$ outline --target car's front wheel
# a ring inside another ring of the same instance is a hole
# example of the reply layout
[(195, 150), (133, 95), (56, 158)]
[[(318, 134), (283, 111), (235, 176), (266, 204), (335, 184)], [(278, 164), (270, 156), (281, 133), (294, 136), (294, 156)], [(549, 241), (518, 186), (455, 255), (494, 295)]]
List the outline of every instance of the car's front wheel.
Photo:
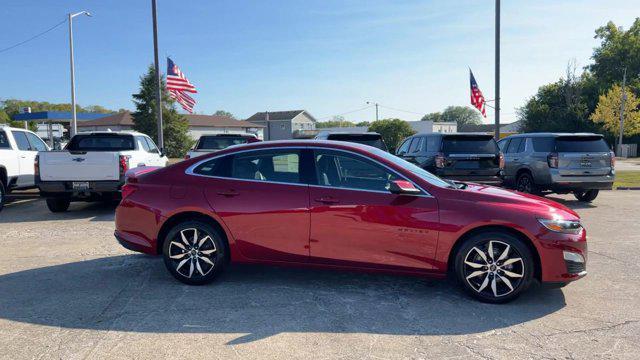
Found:
[(534, 272), (534, 264), (531, 252), (527, 246), (517, 237), (506, 232), (495, 232), (491, 231), (477, 234), (466, 240), (459, 248), (456, 254), (454, 267), (457, 279), (467, 293), (480, 301), (492, 303), (504, 303), (514, 299), (527, 289), (532, 281)]
[(201, 285), (211, 282), (223, 271), (226, 264), (226, 257), (227, 249), (226, 244), (218, 230), (206, 222), (198, 221), (187, 221), (174, 226), (168, 233), (163, 244), (163, 256), (165, 265), (170, 273), (181, 282), (191, 285)]
[(55, 213), (67, 211), (70, 205), (70, 201), (69, 199), (59, 198), (47, 198), (46, 201), (47, 206), (50, 211)]
[(591, 190), (581, 191), (576, 191), (575, 190), (574, 195), (576, 199), (582, 202), (592, 202), (598, 195), (600, 190), (594, 189)]

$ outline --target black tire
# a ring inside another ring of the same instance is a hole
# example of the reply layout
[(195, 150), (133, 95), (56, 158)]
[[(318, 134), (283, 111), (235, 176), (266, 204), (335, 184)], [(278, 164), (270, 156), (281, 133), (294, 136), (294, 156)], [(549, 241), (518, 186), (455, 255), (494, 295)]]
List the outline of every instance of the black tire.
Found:
[[(170, 230), (164, 240), (163, 247), (163, 257), (166, 268), (177, 280), (189, 285), (202, 285), (212, 282), (217, 276), (223, 272), (226, 265), (227, 246), (221, 233), (214, 226), (202, 221), (186, 221), (175, 226)], [(194, 228), (198, 232), (196, 236), (198, 240), (194, 247)], [(207, 235), (211, 241), (206, 240)], [(185, 240), (181, 236), (185, 234)]]
[(67, 211), (70, 205), (70, 201), (69, 199), (59, 198), (47, 198), (46, 201), (47, 206), (50, 211), (54, 213), (65, 212)]
[[(529, 247), (517, 237), (506, 232), (492, 231), (477, 234), (469, 238), (459, 247), (455, 256), (454, 267), (456, 278), (460, 284), (469, 295), (478, 300), (489, 303), (505, 303), (515, 299), (530, 286), (535, 271), (533, 257)], [(490, 242), (494, 254), (492, 260), (488, 252)], [(485, 263), (478, 250), (483, 251), (487, 261)], [(502, 256), (508, 244), (506, 257)], [(479, 274), (473, 276), (474, 272)]]
[(592, 202), (598, 195), (600, 190), (594, 189), (591, 190), (581, 191), (574, 191), (574, 197), (578, 200), (582, 202)]
[(5, 189), (6, 189), (4, 184), (3, 181), (0, 180), (0, 210), (1, 212), (3, 208), (6, 200), (6, 196), (7, 194)]
[(519, 174), (516, 180), (516, 190), (520, 192), (528, 193), (533, 194), (539, 194), (540, 192), (534, 181), (533, 177), (530, 173), (525, 171)]

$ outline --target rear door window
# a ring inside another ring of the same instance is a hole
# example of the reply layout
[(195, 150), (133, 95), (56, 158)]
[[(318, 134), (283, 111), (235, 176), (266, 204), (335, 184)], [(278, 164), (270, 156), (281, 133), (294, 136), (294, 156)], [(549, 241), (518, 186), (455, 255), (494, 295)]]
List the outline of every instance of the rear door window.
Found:
[(26, 133), (28, 139), (30, 143), (32, 149), (34, 149), (38, 151), (48, 151), (47, 147), (43, 141), (36, 135), (31, 133)]
[(427, 142), (426, 147), (427, 151), (430, 152), (436, 152), (440, 151), (440, 138), (438, 137), (426, 137)]
[(459, 136), (448, 136), (443, 139), (443, 151), (447, 154), (485, 154), (498, 152), (497, 144), (492, 137)]
[(521, 138), (514, 138), (513, 140), (512, 138), (507, 148), (506, 153), (517, 153), (519, 148), (521, 144), (523, 139)]
[(605, 140), (601, 137), (578, 136), (574, 137), (558, 137), (556, 141), (556, 152), (583, 152), (587, 153), (594, 152), (609, 152), (610, 150)]
[(19, 150), (25, 151), (29, 151), (32, 150), (29, 142), (24, 131), (12, 131), (13, 136), (15, 140)]
[(144, 138), (148, 145), (149, 151), (149, 152), (154, 153), (159, 153), (159, 150), (151, 138), (145, 137)]
[(93, 134), (92, 134), (85, 135), (77, 135), (72, 138), (71, 141), (67, 147), (67, 150), (72, 151), (122, 151), (135, 150), (134, 136), (128, 135)]
[(234, 156), (232, 163), (232, 170), (231, 177), (238, 179), (290, 183), (301, 183), (300, 170), (300, 150), (278, 150), (276, 151), (257, 151), (239, 154)]
[(555, 143), (555, 139), (552, 137), (533, 137), (531, 141), (533, 146), (533, 150), (536, 152), (552, 152), (554, 151)]

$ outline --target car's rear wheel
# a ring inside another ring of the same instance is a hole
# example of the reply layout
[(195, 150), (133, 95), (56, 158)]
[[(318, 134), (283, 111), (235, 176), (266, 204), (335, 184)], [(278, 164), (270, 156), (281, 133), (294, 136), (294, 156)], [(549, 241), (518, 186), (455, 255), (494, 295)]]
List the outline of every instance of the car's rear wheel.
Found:
[(527, 246), (520, 239), (513, 235), (505, 232), (492, 232), (478, 233), (467, 240), (458, 248), (455, 259), (455, 269), (456, 277), (467, 293), (481, 301), (491, 303), (503, 303), (513, 300), (529, 287), (532, 281), (534, 272), (534, 264), (531, 252)]
[(592, 202), (598, 195), (600, 190), (594, 189), (591, 190), (581, 191), (574, 191), (574, 195), (576, 199), (582, 202)]
[(69, 199), (61, 198), (47, 198), (46, 201), (47, 206), (50, 211), (55, 213), (67, 211), (70, 205), (70, 201)]
[(198, 221), (187, 221), (177, 225), (168, 232), (163, 244), (163, 256), (165, 265), (170, 273), (181, 282), (191, 285), (201, 285), (211, 282), (223, 271), (226, 264), (226, 257), (227, 249), (226, 244), (218, 230), (206, 222)]
[(516, 178), (516, 190), (521, 192), (533, 194), (538, 194), (539, 192), (537, 187), (531, 174), (527, 172), (523, 172)]

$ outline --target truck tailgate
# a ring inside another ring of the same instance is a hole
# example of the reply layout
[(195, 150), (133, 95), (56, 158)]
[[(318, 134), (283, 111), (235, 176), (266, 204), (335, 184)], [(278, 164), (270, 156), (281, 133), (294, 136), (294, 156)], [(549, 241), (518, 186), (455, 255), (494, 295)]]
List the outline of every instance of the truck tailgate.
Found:
[(48, 152), (39, 152), (40, 177), (41, 181), (112, 181), (119, 180), (120, 174), (119, 153), (115, 152), (85, 152), (71, 153), (67, 151), (52, 151)]

